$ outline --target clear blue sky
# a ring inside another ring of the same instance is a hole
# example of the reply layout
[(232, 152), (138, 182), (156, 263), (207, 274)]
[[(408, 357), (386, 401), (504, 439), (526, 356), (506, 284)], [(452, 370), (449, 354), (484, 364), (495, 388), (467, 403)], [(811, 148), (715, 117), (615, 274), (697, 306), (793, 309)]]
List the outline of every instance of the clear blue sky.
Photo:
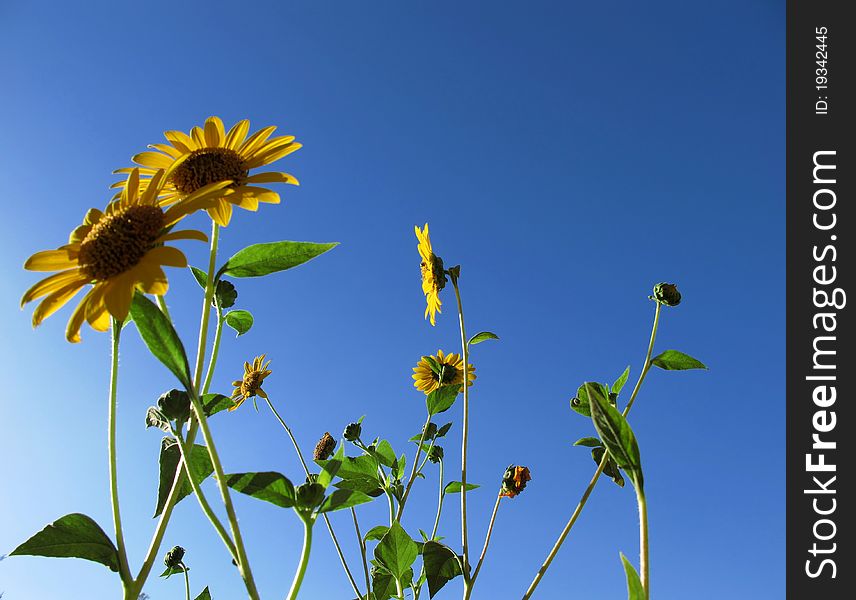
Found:
[[(480, 546), (499, 479), (509, 462), (530, 465), (534, 479), (521, 497), (503, 503), (476, 598), (520, 598), (575, 504), (595, 466), (587, 451), (570, 444), (593, 431), (590, 422), (569, 410), (568, 401), (582, 380), (612, 380), (629, 363), (638, 375), (654, 310), (647, 296), (656, 281), (676, 281), (685, 303), (664, 313), (658, 349), (681, 349), (707, 362), (710, 372), (652, 373), (630, 418), (642, 447), (651, 524), (652, 591), (657, 599), (778, 599), (784, 596), (784, 3), (758, 0), (711, 3), (399, 3), (87, 3), (5, 2), (0, 8), (0, 54), (3, 82), (0, 187), (6, 219), (0, 220), (3, 283), (0, 376), (6, 385), (1, 436), (0, 554), (9, 551), (46, 523), (68, 512), (85, 512), (110, 529), (105, 434), (109, 337), (86, 329), (80, 346), (63, 341), (66, 309), (33, 332), (17, 301), (37, 277), (20, 269), (31, 252), (61, 244), (87, 208), (106, 204), (114, 170), (168, 129), (187, 130), (211, 114), (279, 126), (306, 145), (282, 163), (303, 185), (285, 190), (283, 205), (237, 215), (221, 243), (225, 256), (251, 242), (287, 239), (342, 242), (340, 247), (309, 265), (268, 279), (240, 281), (239, 306), (255, 313), (257, 327), (241, 339), (226, 336), (215, 386), (221, 392), (241, 373), (241, 362), (267, 351), (274, 371), (266, 387), (308, 451), (326, 429), (337, 435), (346, 423), (366, 413), (365, 431), (389, 437), (400, 452), (425, 418), (422, 396), (411, 387), (411, 368), (422, 354), (459, 347), (451, 294), (435, 329), (425, 322), (413, 225), (430, 222), (435, 249), (449, 265), (459, 263), (470, 330), (495, 330), (503, 340), (474, 348), (470, 479), (484, 486), (470, 495), (472, 545)], [(618, 550), (639, 562), (634, 493), (603, 481), (539, 590), (539, 598), (621, 599), (626, 594)], [(151, 532), (159, 434), (143, 428), (144, 409), (173, 382), (130, 330), (123, 347), (119, 413), (120, 487), (132, 563), (140, 563)], [(100, 565), (80, 561), (16, 557), (0, 562), (0, 588), (6, 600), (118, 596), (118, 578)], [(242, 496), (235, 499), (264, 598), (284, 597), (300, 550), (300, 524), (289, 512)], [(228, 471), (280, 470), (298, 481), (299, 465), (273, 417), (247, 406), (212, 423)], [(193, 498), (179, 505), (164, 543), (185, 545), (195, 594), (207, 583), (218, 600), (241, 597), (242, 585)], [(326, 533), (320, 529), (302, 597), (348, 599), (349, 590)], [(195, 336), (199, 300), (189, 274), (173, 271), (169, 303), (187, 340)], [(434, 473), (417, 484), (404, 525), (430, 529), (436, 492)], [(152, 578), (145, 589), (153, 600), (183, 597), (182, 581)], [(356, 546), (347, 514), (333, 520), (356, 567)], [(363, 529), (383, 521), (385, 508), (378, 503), (361, 511)], [(440, 529), (453, 542), (459, 538), (453, 500)], [(194, 265), (204, 262), (202, 243), (183, 243)], [(449, 472), (459, 459), (458, 440), (446, 445)], [(451, 435), (460, 440), (459, 405)], [(456, 598), (460, 581), (442, 596)]]

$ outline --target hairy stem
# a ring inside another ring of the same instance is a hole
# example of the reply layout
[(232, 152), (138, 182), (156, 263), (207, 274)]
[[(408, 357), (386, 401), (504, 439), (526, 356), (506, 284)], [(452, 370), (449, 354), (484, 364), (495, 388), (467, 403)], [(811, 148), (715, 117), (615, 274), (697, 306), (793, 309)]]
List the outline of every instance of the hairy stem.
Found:
[(112, 319), (111, 328), (111, 364), (108, 403), (108, 446), (109, 468), (109, 486), (113, 518), (119, 561), (119, 573), (124, 587), (133, 586), (134, 582), (130, 574), (120, 513), (118, 486), (116, 434), (116, 413), (119, 352), (120, 336), (122, 325), (116, 319)]
[(191, 595), (188, 569), (184, 563), (180, 562), (179, 564), (182, 566), (184, 575), (185, 583), (186, 600), (191, 600)]
[(650, 597), (649, 547), (648, 520), (647, 502), (643, 490), (636, 486), (637, 499), (640, 523), (640, 577), (646, 600)]
[(497, 494), (497, 499), (491, 516), (482, 551), (475, 569), (471, 578), (471, 584), (469, 590), (471, 592), (487, 552), (494, 524), (502, 496)]
[(214, 339), (212, 346), (212, 351), (207, 370), (200, 393), (201, 396), (208, 393), (215, 369), (218, 357), (224, 320), (222, 314), (222, 310), (218, 305), (217, 310), (217, 321)]
[(297, 570), (286, 600), (295, 600), (298, 596), (308, 564), (311, 549), (313, 521), (311, 516), (306, 516), (300, 515), (304, 525), (304, 537), (303, 548)]
[(403, 513), (404, 507), (410, 492), (412, 486), (416, 478), (417, 468), (422, 447), (430, 420), (430, 414), (429, 414), (423, 427), (417, 447), (416, 454), (412, 466), (408, 481), (401, 499), (396, 516), (396, 520), (400, 521)]
[(361, 554), (362, 561), (365, 578), (367, 593), (371, 590), (370, 574), (368, 566), (365, 541), (364, 541), (360, 530), (356, 512), (354, 507), (351, 507), (351, 511), (354, 523), (357, 538)]

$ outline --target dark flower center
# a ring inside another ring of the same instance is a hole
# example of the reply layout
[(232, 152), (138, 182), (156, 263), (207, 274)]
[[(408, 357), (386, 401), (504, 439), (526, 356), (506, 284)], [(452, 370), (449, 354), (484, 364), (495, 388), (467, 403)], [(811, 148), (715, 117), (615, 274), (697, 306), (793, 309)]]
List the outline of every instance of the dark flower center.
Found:
[(441, 384), (448, 384), (453, 383), (459, 371), (453, 366), (449, 364), (442, 364), (440, 370), (439, 374), (438, 379)]
[(164, 223), (164, 213), (160, 208), (153, 206), (133, 206), (119, 213), (103, 217), (91, 230), (81, 243), (78, 259), (81, 271), (94, 280), (103, 281), (127, 271), (136, 265), (152, 247), (162, 231)]
[(256, 395), (258, 390), (262, 384), (262, 373), (257, 371), (253, 371), (244, 375), (241, 391), (244, 397), (251, 397)]
[(205, 148), (194, 151), (175, 169), (169, 179), (178, 191), (184, 194), (190, 194), (211, 183), (227, 180), (239, 181), (247, 177), (248, 171), (244, 166), (244, 161), (238, 153), (230, 149), (224, 148)]

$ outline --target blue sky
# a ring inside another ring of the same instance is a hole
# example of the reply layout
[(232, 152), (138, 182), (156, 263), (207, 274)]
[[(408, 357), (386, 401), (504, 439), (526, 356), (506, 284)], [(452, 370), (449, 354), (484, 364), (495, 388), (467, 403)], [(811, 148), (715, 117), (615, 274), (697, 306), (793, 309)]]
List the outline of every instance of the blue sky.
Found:
[[(708, 363), (710, 372), (651, 373), (630, 418), (642, 449), (651, 524), (652, 592), (657, 599), (776, 599), (784, 596), (784, 3), (735, 2), (706, 3), (467, 3), (174, 3), (68, 5), (6, 2), (0, 9), (3, 75), (0, 189), (8, 217), (0, 222), (3, 283), (0, 375), (7, 385), (2, 433), (0, 553), (9, 551), (46, 523), (68, 512), (85, 512), (109, 529), (105, 427), (109, 339), (88, 329), (77, 347), (63, 341), (66, 309), (33, 332), (17, 301), (37, 276), (20, 269), (29, 254), (61, 244), (87, 208), (106, 204), (113, 171), (168, 129), (187, 130), (214, 113), (230, 124), (243, 117), (297, 136), (305, 147), (281, 162), (303, 185), (283, 190), (284, 204), (238, 215), (222, 236), (223, 257), (250, 243), (286, 239), (342, 242), (332, 253), (291, 272), (239, 283), (239, 306), (255, 313), (256, 327), (240, 340), (226, 335), (214, 388), (225, 392), (245, 361), (266, 351), (275, 370), (266, 387), (307, 452), (326, 429), (335, 434), (364, 413), (366, 431), (389, 438), (400, 453), (425, 418), (422, 396), (411, 387), (410, 370), (422, 354), (459, 347), (452, 294), (435, 329), (424, 321), (413, 225), (430, 222), (435, 249), (449, 265), (459, 263), (469, 330), (495, 330), (503, 340), (473, 348), (479, 378), (472, 394), (470, 479), (484, 486), (470, 495), (471, 544), (480, 548), (499, 478), (509, 462), (530, 465), (533, 479), (523, 496), (503, 503), (475, 598), (515, 598), (523, 594), (595, 468), (587, 451), (570, 444), (593, 431), (590, 422), (569, 410), (568, 401), (583, 380), (613, 380), (629, 363), (637, 376), (654, 313), (649, 288), (658, 281), (677, 281), (685, 303), (664, 313), (657, 349), (678, 348)], [(535, 597), (622, 598), (626, 592), (618, 551), (639, 562), (633, 490), (603, 480)], [(132, 564), (139, 565), (151, 534), (159, 435), (142, 427), (145, 408), (174, 383), (129, 329), (122, 350), (119, 411), (120, 489)], [(116, 597), (119, 579), (100, 565), (80, 561), (14, 557), (0, 562), (0, 588), (5, 598)], [(235, 499), (263, 597), (284, 596), (300, 551), (300, 522), (288, 512), (242, 496)], [(273, 417), (247, 406), (212, 423), (227, 471), (278, 470), (298, 480), (299, 465)], [(194, 592), (209, 584), (215, 599), (241, 597), (242, 585), (194, 500), (178, 506), (163, 546), (185, 545)], [(349, 589), (324, 530), (319, 529), (302, 597), (348, 598)], [(199, 290), (188, 274), (174, 270), (168, 301), (184, 338), (195, 339)], [(416, 485), (404, 524), (411, 534), (433, 522), (437, 474)], [(182, 597), (181, 581), (152, 578), (145, 589), (153, 600)], [(333, 521), (356, 568), (356, 546), (347, 514), (336, 514)], [(459, 457), (460, 405), (446, 451), (451, 479)], [(455, 502), (448, 502), (440, 533), (458, 540)], [(359, 512), (364, 530), (385, 520), (379, 501)], [(183, 244), (193, 265), (206, 260), (202, 243)], [(456, 597), (457, 581), (439, 597)]]

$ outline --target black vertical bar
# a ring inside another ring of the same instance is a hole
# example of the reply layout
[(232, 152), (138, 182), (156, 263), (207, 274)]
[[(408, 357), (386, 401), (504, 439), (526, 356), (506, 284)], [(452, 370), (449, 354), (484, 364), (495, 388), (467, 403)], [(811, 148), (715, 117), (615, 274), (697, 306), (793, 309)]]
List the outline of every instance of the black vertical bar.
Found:
[(853, 114), (856, 109), (853, 81), (856, 74), (856, 22), (844, 12), (850, 3), (842, 1), (787, 1), (787, 403), (787, 597), (797, 600), (856, 599), (856, 536), (853, 531), (856, 496), (856, 370), (852, 308), (847, 305), (856, 267), (856, 217), (852, 205), (856, 203)]

